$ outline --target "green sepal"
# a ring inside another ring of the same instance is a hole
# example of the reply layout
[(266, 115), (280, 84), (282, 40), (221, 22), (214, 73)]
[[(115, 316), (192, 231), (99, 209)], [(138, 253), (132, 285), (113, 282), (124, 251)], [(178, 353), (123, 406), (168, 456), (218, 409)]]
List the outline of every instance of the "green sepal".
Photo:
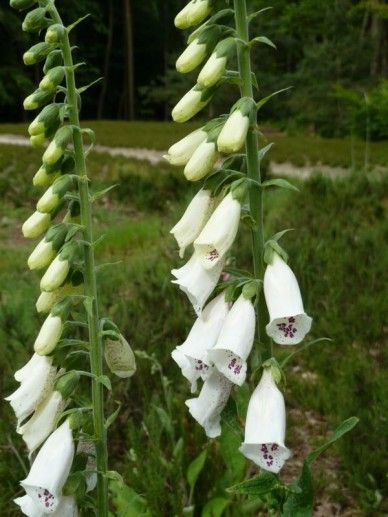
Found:
[(252, 117), (252, 113), (255, 113), (255, 109), (256, 105), (255, 101), (250, 97), (242, 97), (233, 105), (230, 111), (231, 114), (235, 111), (239, 110), (242, 114), (242, 115), (247, 117), (250, 118)]
[(278, 243), (281, 237), (286, 233), (294, 229), (287, 229), (273, 235), (264, 245), (264, 262), (267, 264), (272, 264), (273, 258), (274, 253), (277, 253), (287, 264), (288, 260), (288, 255), (282, 247)]
[(79, 245), (77, 241), (71, 241), (64, 244), (59, 254), (62, 261), (63, 260), (67, 260), (71, 263), (73, 262), (79, 253)]
[(122, 405), (122, 403), (121, 402), (117, 402), (118, 406), (114, 412), (107, 418), (104, 425), (105, 429), (108, 429), (114, 422), (117, 418), (120, 412)]
[(37, 2), (37, 0), (10, 0), (10, 7), (11, 7), (20, 11), (28, 9), (34, 6)]
[(210, 25), (217, 24), (222, 21), (225, 25), (234, 18), (234, 9), (224, 9), (219, 11), (212, 16), (201, 25), (188, 36), (187, 43), (189, 44), (196, 38), (199, 36), (202, 31)]
[(205, 28), (199, 34), (197, 39), (199, 44), (206, 44), (206, 52), (211, 53), (215, 47), (221, 35), (221, 28), (216, 25), (212, 25)]
[(247, 178), (244, 177), (237, 180), (232, 183), (230, 187), (230, 191), (232, 194), (233, 198), (241, 203), (243, 203), (246, 197), (249, 183)]
[(259, 37), (255, 37), (251, 40), (250, 40), (249, 44), (251, 47), (255, 45), (257, 43), (262, 43), (272, 47), (272, 48), (277, 49), (276, 45), (268, 38), (265, 36), (257, 36)]
[(225, 57), (226, 57), (228, 61), (232, 56), (236, 49), (235, 41), (234, 37), (228, 37), (218, 42), (214, 50), (214, 52), (218, 58)]
[(242, 295), (247, 299), (251, 299), (258, 296), (262, 285), (261, 281), (257, 279), (256, 279), (249, 281), (244, 284), (242, 290)]
[(69, 297), (65, 297), (56, 303), (53, 307), (50, 312), (51, 316), (59, 316), (63, 322), (66, 320), (70, 311), (71, 305), (71, 300)]
[(52, 47), (49, 43), (41, 42), (34, 45), (27, 50), (23, 55), (23, 60), (25, 65), (33, 65), (45, 60), (52, 49)]
[(46, 8), (39, 7), (27, 13), (27, 14), (22, 24), (22, 30), (26, 32), (34, 33), (46, 28), (49, 25), (50, 21), (45, 17), (46, 13)]
[(80, 496), (80, 491), (85, 492), (86, 490), (86, 485), (85, 478), (83, 473), (79, 471), (75, 472), (71, 472), (67, 479), (65, 484), (63, 488), (63, 495), (66, 496), (76, 496), (74, 495)]
[(263, 362), (262, 365), (263, 368), (269, 368), (271, 372), (272, 377), (276, 384), (280, 384), (281, 382), (285, 383), (286, 380), (282, 369), (275, 357), (270, 357), (270, 358)]
[(54, 389), (59, 392), (64, 400), (68, 399), (72, 394), (76, 388), (78, 384), (80, 379), (80, 375), (77, 371), (73, 370), (74, 371), (67, 372), (56, 380)]
[(52, 185), (52, 193), (57, 195), (59, 198), (63, 198), (68, 191), (74, 186), (74, 179), (72, 175), (65, 175), (56, 179)]
[(54, 140), (57, 147), (61, 147), (64, 150), (71, 141), (73, 136), (74, 127), (70, 125), (65, 125), (58, 129), (54, 137)]
[(243, 178), (244, 174), (238, 171), (231, 169), (227, 169), (221, 168), (216, 171), (206, 178), (203, 185), (203, 189), (212, 191), (213, 198), (214, 197), (220, 194), (223, 188), (237, 179)]
[(47, 137), (56, 132), (59, 126), (60, 122), (59, 112), (60, 110), (60, 105), (56, 103), (51, 103), (43, 108), (43, 109), (38, 115), (31, 123), (28, 129), (29, 135), (36, 135), (42, 133)]
[(62, 25), (57, 23), (57, 24), (50, 25), (47, 30), (45, 37), (45, 41), (48, 43), (52, 44), (56, 44), (61, 42), (65, 34), (65, 29)]
[(275, 143), (269, 143), (268, 145), (260, 149), (258, 152), (259, 161), (261, 162), (262, 160), (265, 156), (270, 150), (274, 144)]
[(46, 242), (51, 242), (54, 250), (57, 251), (62, 247), (66, 239), (68, 231), (68, 225), (65, 223), (60, 223), (48, 228), (50, 229), (46, 232), (45, 239)]
[(63, 65), (63, 56), (62, 51), (63, 50), (57, 49), (50, 52), (46, 59), (46, 61), (43, 67), (43, 71), (46, 75), (47, 74), (49, 70), (57, 66)]

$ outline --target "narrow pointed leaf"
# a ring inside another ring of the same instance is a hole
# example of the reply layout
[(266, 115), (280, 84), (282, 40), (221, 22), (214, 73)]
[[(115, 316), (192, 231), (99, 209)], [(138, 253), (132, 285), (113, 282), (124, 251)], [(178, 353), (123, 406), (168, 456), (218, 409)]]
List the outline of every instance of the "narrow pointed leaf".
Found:
[(264, 105), (272, 98), (277, 95), (286, 91), (287, 91), (293, 87), (291, 85), (290, 87), (284, 88), (273, 93), (257, 102), (256, 105), (257, 110), (258, 110)]
[(275, 178), (277, 179), (273, 179), (265, 181), (261, 184), (262, 188), (266, 188), (269, 187), (274, 186), (285, 189), (299, 192), (299, 189), (288, 181), (282, 178)]

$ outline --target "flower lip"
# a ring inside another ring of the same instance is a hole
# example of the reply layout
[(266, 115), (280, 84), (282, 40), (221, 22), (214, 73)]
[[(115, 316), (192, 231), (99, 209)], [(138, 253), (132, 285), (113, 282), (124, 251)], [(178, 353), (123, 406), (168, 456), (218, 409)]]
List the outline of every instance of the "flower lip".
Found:
[(265, 443), (261, 444), (253, 443), (246, 443), (244, 442), (239, 449), (241, 453), (261, 468), (270, 472), (277, 473), (280, 471), (285, 461), (289, 458), (291, 454), (288, 448), (283, 445), (285, 444), (275, 443)]
[(306, 334), (310, 331), (312, 323), (312, 318), (305, 314), (306, 313), (296, 314), (296, 315), (273, 319), (267, 324), (266, 329), (267, 334), (277, 343), (283, 345), (292, 345), (300, 343), (304, 338)]

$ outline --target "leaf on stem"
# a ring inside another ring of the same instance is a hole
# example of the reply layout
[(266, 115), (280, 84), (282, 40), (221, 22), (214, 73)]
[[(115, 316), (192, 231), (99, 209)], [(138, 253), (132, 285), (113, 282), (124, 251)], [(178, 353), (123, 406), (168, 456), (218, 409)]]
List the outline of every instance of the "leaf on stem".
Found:
[(194, 489), (197, 481), (200, 474), (204, 467), (206, 460), (207, 456), (207, 452), (208, 451), (204, 450), (191, 462), (187, 470), (186, 477), (191, 490), (192, 492)]
[(262, 43), (272, 47), (275, 49), (277, 49), (276, 45), (268, 38), (265, 36), (259, 36), (254, 38), (249, 42), (249, 46), (251, 47), (255, 45), (257, 43)]
[(258, 110), (264, 105), (272, 98), (277, 95), (283, 92), (287, 91), (292, 88), (293, 88), (291, 85), (290, 87), (284, 88), (275, 92), (265, 97), (257, 102), (256, 105), (257, 110)]
[(277, 178), (275, 179), (267, 180), (262, 183), (261, 184), (261, 188), (265, 188), (269, 187), (274, 186), (285, 189), (299, 192), (299, 189), (288, 181), (282, 178)]
[(235, 485), (226, 489), (230, 493), (243, 494), (253, 496), (261, 496), (266, 494), (282, 486), (279, 480), (277, 475), (269, 472), (263, 472), (263, 473), (255, 477), (241, 483)]
[(114, 412), (107, 418), (104, 425), (105, 429), (108, 429), (114, 422), (118, 416), (122, 406), (122, 403), (117, 401), (118, 406)]

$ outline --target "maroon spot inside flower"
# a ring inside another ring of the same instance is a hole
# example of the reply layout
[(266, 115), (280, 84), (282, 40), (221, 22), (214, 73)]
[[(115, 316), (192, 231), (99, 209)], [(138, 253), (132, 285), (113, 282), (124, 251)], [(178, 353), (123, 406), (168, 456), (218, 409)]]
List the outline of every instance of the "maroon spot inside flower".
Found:
[(292, 338), (294, 337), (296, 332), (297, 332), (297, 328), (293, 325), (295, 322), (295, 317), (291, 317), (287, 319), (289, 324), (285, 323), (285, 322), (277, 324), (278, 329), (283, 333), (285, 338), (289, 337)]
[(219, 254), (217, 250), (216, 249), (212, 249), (207, 255), (208, 260), (213, 261), (219, 258)]

